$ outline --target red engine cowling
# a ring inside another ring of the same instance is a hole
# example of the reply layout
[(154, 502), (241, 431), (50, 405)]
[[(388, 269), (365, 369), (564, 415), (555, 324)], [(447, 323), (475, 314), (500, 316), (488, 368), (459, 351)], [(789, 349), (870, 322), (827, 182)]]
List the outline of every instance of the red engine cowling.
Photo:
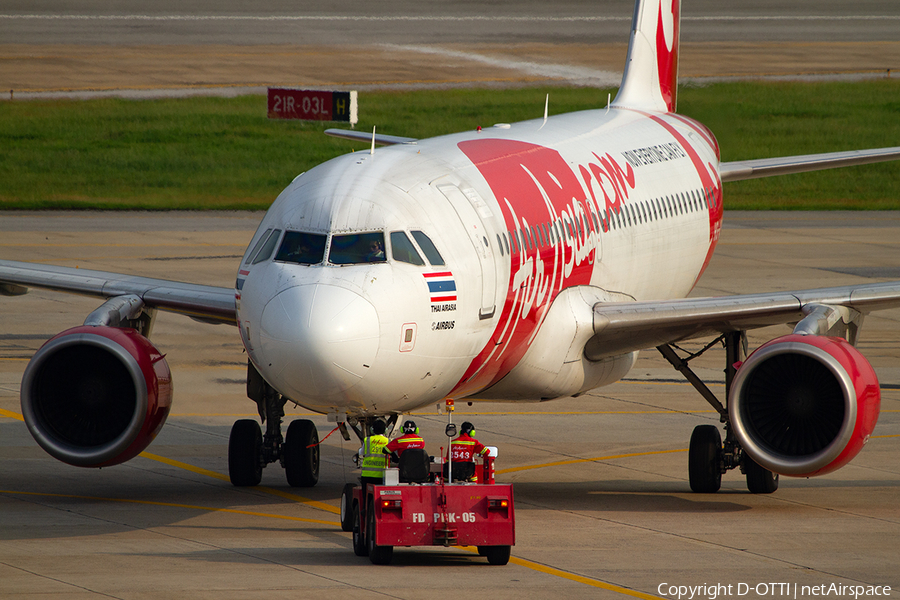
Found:
[(122, 463), (141, 453), (157, 435), (168, 415), (172, 396), (171, 374), (164, 357), (148, 340), (133, 329), (81, 326), (60, 333), (41, 347), (31, 360), (23, 376), (21, 399), (23, 414), (31, 434), (42, 448), (57, 459), (76, 466), (101, 467)]
[(875, 372), (866, 359), (848, 342), (842, 338), (792, 334), (771, 341), (757, 349), (740, 367), (733, 382), (729, 400), (729, 413), (736, 437), (747, 454), (762, 466), (776, 473), (791, 476), (807, 476), (820, 475), (840, 468), (857, 455), (867, 441), (877, 422), (880, 406), (880, 389)]

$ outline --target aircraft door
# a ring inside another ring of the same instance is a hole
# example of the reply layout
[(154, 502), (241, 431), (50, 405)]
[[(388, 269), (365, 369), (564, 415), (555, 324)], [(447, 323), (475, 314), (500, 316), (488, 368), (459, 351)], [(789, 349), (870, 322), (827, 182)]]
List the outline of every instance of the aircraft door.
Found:
[(479, 260), (481, 271), (481, 304), (479, 312), (479, 319), (488, 319), (494, 315), (496, 305), (495, 301), (496, 291), (496, 268), (493, 251), (490, 242), (490, 233), (484, 221), (493, 218), (486, 204), (474, 190), (468, 189), (464, 191), (454, 185), (448, 184), (440, 184), (435, 186), (450, 202), (468, 232), (470, 241), (474, 247)]

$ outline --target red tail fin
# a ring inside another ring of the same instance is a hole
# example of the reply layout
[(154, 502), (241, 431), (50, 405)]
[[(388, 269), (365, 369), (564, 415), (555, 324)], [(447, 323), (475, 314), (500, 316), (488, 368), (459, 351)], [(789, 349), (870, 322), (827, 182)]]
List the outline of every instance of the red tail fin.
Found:
[(646, 110), (674, 112), (676, 108), (678, 69), (678, 56), (680, 25), (680, 0), (636, 0), (631, 37), (623, 80), (613, 106)]

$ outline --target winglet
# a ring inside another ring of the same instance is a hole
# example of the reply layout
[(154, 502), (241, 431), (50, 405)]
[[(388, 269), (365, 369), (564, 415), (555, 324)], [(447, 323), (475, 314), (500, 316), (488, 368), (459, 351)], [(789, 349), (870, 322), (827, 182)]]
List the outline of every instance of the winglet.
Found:
[(674, 112), (676, 107), (681, 0), (636, 0), (630, 41), (623, 79), (613, 107), (668, 112)]

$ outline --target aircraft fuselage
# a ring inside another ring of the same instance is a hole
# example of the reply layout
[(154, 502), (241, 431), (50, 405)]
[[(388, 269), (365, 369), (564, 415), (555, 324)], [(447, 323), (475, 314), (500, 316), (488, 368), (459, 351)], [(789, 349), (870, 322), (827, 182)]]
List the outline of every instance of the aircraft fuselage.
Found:
[[(588, 285), (608, 293), (608, 300), (642, 300), (687, 296), (715, 248), (722, 217), (721, 188), (717, 175), (718, 149), (712, 134), (700, 124), (676, 115), (613, 109), (586, 111), (452, 135), (341, 156), (298, 176), (279, 196), (262, 221), (242, 261), (238, 278), (238, 315), (243, 342), (256, 368), (273, 387), (300, 405), (319, 412), (361, 414), (409, 411), (451, 396), (517, 397), (515, 382), (503, 382), (532, 347), (551, 306), (565, 289)], [(372, 242), (382, 245), (383, 255), (369, 255)], [(583, 391), (579, 389), (553, 391), (558, 396)], [(548, 363), (548, 378), (560, 370)]]

